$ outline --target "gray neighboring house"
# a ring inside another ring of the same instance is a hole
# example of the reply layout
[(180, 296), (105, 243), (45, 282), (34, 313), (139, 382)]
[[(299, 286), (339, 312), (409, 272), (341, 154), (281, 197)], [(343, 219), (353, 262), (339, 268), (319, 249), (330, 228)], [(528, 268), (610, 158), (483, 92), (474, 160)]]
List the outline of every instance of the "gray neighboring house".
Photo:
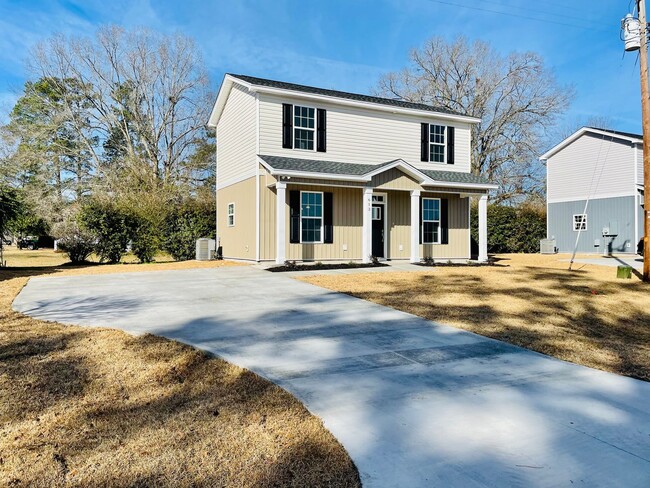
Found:
[[(546, 162), (547, 174), (547, 237), (555, 240), (559, 252), (573, 252), (577, 236), (580, 232), (578, 253), (604, 253), (610, 250), (617, 253), (636, 253), (637, 242), (643, 237), (643, 166), (642, 135), (589, 127), (583, 127), (541, 156), (541, 160)], [(589, 203), (586, 213), (584, 211), (587, 198)]]

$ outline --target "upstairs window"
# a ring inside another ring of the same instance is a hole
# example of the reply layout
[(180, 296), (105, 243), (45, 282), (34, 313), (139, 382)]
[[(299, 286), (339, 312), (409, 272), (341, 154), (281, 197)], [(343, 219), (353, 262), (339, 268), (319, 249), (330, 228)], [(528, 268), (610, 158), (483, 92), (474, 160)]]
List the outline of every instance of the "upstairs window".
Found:
[(585, 214), (574, 214), (573, 217), (573, 230), (576, 231), (586, 231), (587, 229), (587, 215)]
[(301, 220), (301, 243), (322, 243), (323, 225), (323, 192), (301, 192), (301, 208), (300, 212)]
[(440, 221), (440, 199), (435, 198), (422, 198), (422, 242), (425, 244), (438, 244), (441, 242)]
[(429, 160), (432, 162), (445, 163), (445, 146), (446, 148), (445, 137), (446, 128), (445, 126), (430, 124), (430, 129), (429, 140), (430, 144), (429, 151)]
[(295, 105), (294, 108), (294, 147), (297, 149), (310, 150), (314, 151), (315, 129), (315, 109), (313, 108), (300, 106)]

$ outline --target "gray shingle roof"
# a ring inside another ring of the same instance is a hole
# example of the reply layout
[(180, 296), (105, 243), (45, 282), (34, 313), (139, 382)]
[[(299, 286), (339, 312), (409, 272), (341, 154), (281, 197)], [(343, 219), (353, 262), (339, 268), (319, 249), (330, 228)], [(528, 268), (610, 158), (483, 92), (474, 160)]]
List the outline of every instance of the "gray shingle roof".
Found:
[(610, 133), (618, 135), (620, 135), (631, 138), (643, 139), (643, 135), (641, 134), (632, 133), (601, 128), (595, 127), (586, 127), (588, 128)]
[(379, 104), (403, 108), (420, 110), (445, 114), (466, 116), (464, 114), (447, 109), (443, 107), (436, 107), (424, 104), (360, 94), (353, 93), (321, 88), (271, 80), (244, 75), (232, 74), (229, 75), (254, 85), (283, 89), (346, 99)]
[[(334, 176), (364, 176), (384, 166), (390, 165), (394, 160), (375, 165), (352, 163), (347, 163), (319, 160), (304, 159), (264, 155), (258, 156), (276, 171), (298, 171), (310, 173), (325, 174), (330, 174)], [(417, 170), (436, 181), (447, 183), (490, 184), (484, 177), (466, 173), (435, 170)]]

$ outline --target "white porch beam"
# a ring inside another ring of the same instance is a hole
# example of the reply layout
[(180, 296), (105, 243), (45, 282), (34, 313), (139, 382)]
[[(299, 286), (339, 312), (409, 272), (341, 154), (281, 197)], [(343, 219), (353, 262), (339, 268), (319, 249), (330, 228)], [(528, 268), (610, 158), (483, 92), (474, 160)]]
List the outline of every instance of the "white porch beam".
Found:
[(286, 201), (286, 183), (278, 182), (276, 184), (276, 264), (283, 264), (286, 259), (286, 219), (285, 215)]
[(479, 198), (478, 207), (478, 223), (479, 245), (478, 262), (487, 262), (488, 258), (487, 247), (487, 211), (488, 195), (483, 195)]
[(410, 209), (411, 219), (410, 238), (411, 242), (410, 263), (418, 263), (420, 260), (419, 233), (420, 225), (420, 198), (421, 192), (418, 190), (414, 190), (410, 192), (411, 198)]
[(372, 200), (373, 188), (364, 188), (363, 193), (362, 210), (363, 214), (362, 239), (362, 263), (369, 263), (372, 252)]

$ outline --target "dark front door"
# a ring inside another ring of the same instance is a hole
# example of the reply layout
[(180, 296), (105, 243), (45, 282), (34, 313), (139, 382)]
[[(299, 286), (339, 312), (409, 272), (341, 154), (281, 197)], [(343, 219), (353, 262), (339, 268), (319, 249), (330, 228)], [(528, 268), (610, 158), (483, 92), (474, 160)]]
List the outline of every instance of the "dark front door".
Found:
[(384, 258), (384, 233), (385, 211), (384, 205), (373, 204), (372, 211), (372, 256)]

